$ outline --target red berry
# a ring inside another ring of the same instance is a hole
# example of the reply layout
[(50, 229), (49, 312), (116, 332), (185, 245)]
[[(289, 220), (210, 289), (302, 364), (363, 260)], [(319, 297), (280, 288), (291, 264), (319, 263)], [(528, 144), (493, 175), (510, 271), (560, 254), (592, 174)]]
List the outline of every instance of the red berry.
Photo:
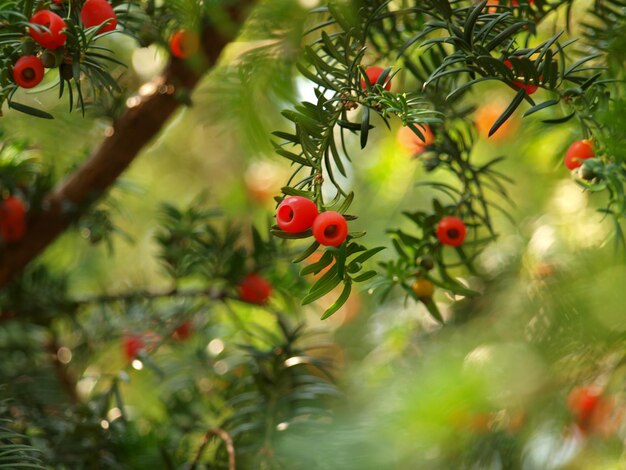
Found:
[(129, 335), (124, 338), (123, 348), (124, 346), (124, 353), (127, 360), (131, 361), (135, 359), (140, 351), (144, 349), (144, 343), (141, 337), (136, 335)]
[(253, 304), (262, 305), (267, 302), (272, 292), (272, 286), (268, 281), (258, 274), (252, 273), (243, 278), (243, 279), (238, 286), (240, 300)]
[(320, 214), (314, 221), (312, 229), (314, 237), (321, 245), (328, 246), (338, 246), (342, 244), (348, 235), (348, 228), (346, 220), (340, 213), (332, 211), (328, 211)]
[(58, 5), (61, 5), (62, 4), (62, 0), (53, 0), (54, 3)]
[(568, 397), (568, 406), (575, 418), (579, 426), (584, 430), (591, 424), (591, 419), (602, 398), (602, 392), (598, 387), (590, 386), (581, 386), (572, 390)]
[(21, 56), (13, 67), (13, 81), (19, 86), (26, 89), (32, 88), (38, 85), (42, 80), (44, 76), (44, 66), (41, 60), (35, 56), (32, 55), (28, 56)]
[(194, 32), (182, 29), (173, 33), (169, 41), (169, 47), (173, 56), (180, 58), (186, 58), (196, 53), (199, 49), (200, 44), (198, 35)]
[[(366, 69), (365, 72), (371, 85), (376, 84), (380, 76), (384, 71), (383, 67), (375, 66), (371, 66)], [(384, 87), (387, 91), (391, 89), (391, 81), (387, 76), (386, 83)], [(362, 89), (366, 90), (367, 86), (366, 82), (364, 78), (362, 78), (360, 83)]]
[(0, 207), (0, 235), (5, 242), (10, 243), (18, 241), (23, 237), (26, 231), (26, 208), (23, 201), (15, 197), (9, 197), (4, 201)]
[(564, 163), (568, 169), (573, 170), (581, 166), (584, 160), (595, 157), (595, 154), (591, 140), (580, 140), (582, 141), (577, 141), (572, 144), (567, 151), (565, 156)]
[(309, 229), (313, 225), (314, 221), (318, 215), (318, 210), (316, 204), (309, 199), (299, 196), (289, 196), (281, 202), (277, 209), (276, 216), (277, 224), (281, 230), (291, 233), (298, 233)]
[[(536, 92), (539, 88), (537, 85), (529, 84), (522, 82), (514, 80), (512, 83), (518, 88), (523, 88), (526, 90), (526, 94), (531, 95)], [(513, 65), (508, 59), (504, 61), (504, 63), (509, 69), (513, 69)]]
[(56, 49), (62, 46), (66, 43), (67, 37), (63, 32), (67, 26), (64, 20), (58, 15), (48, 10), (41, 10), (34, 14), (30, 19), (30, 23), (38, 25), (47, 29), (40, 28), (36, 30), (33, 28), (29, 28), (29, 34), (35, 41), (43, 47), (49, 49)]
[(193, 326), (191, 322), (185, 321), (176, 328), (173, 334), (173, 338), (179, 341), (183, 341), (189, 338), (193, 332)]
[(83, 6), (80, 13), (81, 20), (84, 26), (88, 28), (101, 25), (106, 22), (106, 24), (99, 29), (99, 33), (114, 31), (117, 25), (117, 17), (111, 5), (105, 0), (87, 0)]
[(457, 247), (461, 246), (464, 242), (467, 230), (466, 226), (462, 220), (453, 216), (446, 216), (441, 219), (437, 225), (436, 232), (437, 237), (442, 244)]

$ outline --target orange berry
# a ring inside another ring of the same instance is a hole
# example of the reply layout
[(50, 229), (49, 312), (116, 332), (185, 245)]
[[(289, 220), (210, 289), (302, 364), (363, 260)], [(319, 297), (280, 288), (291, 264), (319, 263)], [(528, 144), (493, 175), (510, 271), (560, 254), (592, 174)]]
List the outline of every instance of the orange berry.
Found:
[(499, 101), (494, 101), (481, 106), (475, 111), (474, 120), (478, 133), (481, 137), (486, 138), (492, 141), (503, 141), (512, 135), (516, 130), (518, 126), (518, 122), (514, 115), (508, 118), (490, 138), (489, 133), (491, 128), (500, 115), (505, 111), (507, 104)]
[(418, 298), (423, 299), (431, 299), (434, 293), (435, 288), (432, 282), (426, 279), (417, 279), (412, 285), (411, 287), (413, 291), (417, 296)]
[(418, 125), (419, 130), (423, 133), (424, 139), (422, 139), (408, 126), (401, 127), (397, 133), (396, 139), (401, 148), (413, 156), (416, 156), (424, 152), (427, 146), (431, 145), (434, 141), (434, 135), (428, 125)]

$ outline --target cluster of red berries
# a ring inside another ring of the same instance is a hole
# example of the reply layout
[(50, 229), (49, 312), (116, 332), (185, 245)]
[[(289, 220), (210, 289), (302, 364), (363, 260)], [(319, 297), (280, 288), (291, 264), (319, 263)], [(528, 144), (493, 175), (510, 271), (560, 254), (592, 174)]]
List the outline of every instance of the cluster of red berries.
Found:
[[(440, 243), (443, 245), (458, 247), (464, 243), (467, 231), (466, 225), (460, 218), (453, 216), (444, 216), (438, 223), (436, 229), (436, 235)], [(428, 302), (434, 296), (435, 286), (429, 279), (418, 277), (411, 286), (411, 288), (417, 297), (424, 302)], [(423, 260), (421, 266), (428, 270), (433, 268), (432, 260)]]
[(343, 243), (348, 235), (348, 228), (346, 220), (340, 213), (333, 211), (328, 211), (320, 213), (315, 203), (309, 199), (299, 196), (289, 196), (284, 199), (277, 208), (276, 217), (278, 227), (282, 230), (289, 233), (300, 233), (312, 228), (313, 237), (322, 245), (337, 247)]
[(0, 238), (7, 243), (11, 243), (19, 241), (24, 235), (26, 231), (26, 207), (23, 201), (17, 197), (11, 196), (4, 200), (0, 205)]
[[(137, 358), (139, 354), (147, 349), (149, 344), (161, 338), (153, 333), (146, 333), (145, 335), (133, 334), (124, 335), (122, 343), (124, 356), (130, 362)], [(171, 333), (171, 338), (177, 341), (184, 341), (190, 338), (193, 333), (193, 324), (187, 320), (178, 325), (176, 329)], [(151, 337), (151, 340), (145, 341), (146, 337)]]
[[(18, 86), (28, 89), (35, 87), (43, 80), (45, 67), (51, 68), (57, 66), (56, 60), (45, 61), (41, 59), (47, 56), (54, 57), (54, 52), (65, 46), (67, 39), (65, 32), (67, 28), (67, 23), (61, 16), (49, 10), (40, 10), (31, 17), (29, 22), (36, 26), (28, 28), (29, 35), (38, 45), (45, 49), (40, 55), (28, 54), (19, 58), (13, 66), (13, 80)], [(117, 17), (111, 5), (105, 0), (87, 0), (82, 7), (80, 14), (82, 23), (85, 28), (100, 26), (99, 34), (114, 31), (117, 26)], [(61, 0), (55, 0), (55, 4), (62, 4)]]

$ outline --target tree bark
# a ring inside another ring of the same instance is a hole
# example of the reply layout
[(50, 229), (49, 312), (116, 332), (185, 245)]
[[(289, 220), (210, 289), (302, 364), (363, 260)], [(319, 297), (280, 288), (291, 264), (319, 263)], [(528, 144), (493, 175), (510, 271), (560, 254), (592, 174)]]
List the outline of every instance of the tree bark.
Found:
[[(7, 246), (0, 259), (0, 289), (4, 286), (31, 261), (40, 254), (87, 209), (102, 196), (132, 162), (143, 148), (157, 135), (167, 121), (181, 104), (176, 94), (177, 90), (192, 91), (202, 76), (207, 73), (217, 61), (223, 49), (233, 38), (215, 25), (208, 25), (203, 32), (202, 46), (204, 58), (202, 65), (192, 70), (184, 61), (173, 58), (162, 76), (154, 83), (155, 87), (144, 87), (149, 91), (131, 98), (129, 106), (121, 117), (115, 121), (108, 135), (99, 147), (82, 166), (60, 183), (45, 197), (42, 210), (29, 219), (27, 234), (18, 242)], [(234, 23), (240, 26), (254, 0), (240, 0), (228, 10)]]

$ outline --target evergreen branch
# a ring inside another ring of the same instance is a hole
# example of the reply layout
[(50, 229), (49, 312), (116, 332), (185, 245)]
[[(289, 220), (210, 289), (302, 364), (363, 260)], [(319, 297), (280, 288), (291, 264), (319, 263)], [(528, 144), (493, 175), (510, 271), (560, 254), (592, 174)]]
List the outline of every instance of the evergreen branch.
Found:
[(91, 297), (87, 297), (70, 302), (73, 306), (92, 305), (122, 302), (128, 302), (140, 300), (155, 300), (175, 297), (178, 298), (207, 298), (214, 301), (230, 298), (229, 294), (222, 290), (211, 288), (207, 289), (179, 290), (175, 288), (165, 291), (159, 292), (143, 290), (123, 293), (97, 296)]
[[(30, 219), (27, 234), (3, 254), (0, 264), (0, 289), (5, 285), (32, 260), (42, 252), (82, 214), (94, 202), (101, 197), (138, 155), (143, 148), (154, 138), (181, 104), (176, 92), (192, 91), (202, 76), (207, 73), (216, 62), (224, 47), (233, 39), (231, 35), (226, 35), (215, 25), (210, 25), (204, 30), (203, 39), (204, 64), (198, 69), (193, 71), (181, 60), (173, 59), (161, 78), (156, 82), (150, 94), (137, 96), (134, 104), (112, 126), (111, 133), (91, 157), (74, 173), (52, 190), (45, 199), (43, 211)], [(230, 17), (240, 25), (247, 9), (253, 4), (253, 0), (240, 0), (228, 10)]]

